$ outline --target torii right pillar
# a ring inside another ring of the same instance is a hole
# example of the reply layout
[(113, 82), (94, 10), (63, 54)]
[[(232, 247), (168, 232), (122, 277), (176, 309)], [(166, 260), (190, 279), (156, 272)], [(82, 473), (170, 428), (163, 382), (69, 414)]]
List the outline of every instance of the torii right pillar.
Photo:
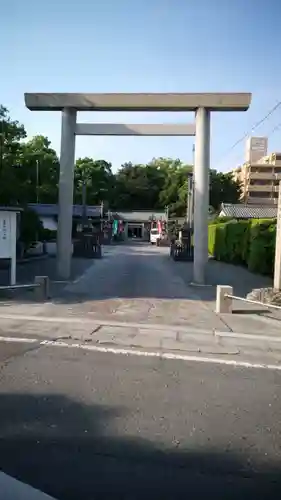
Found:
[(194, 262), (193, 275), (193, 281), (198, 284), (205, 284), (206, 276), (206, 271), (208, 260), (208, 224), (209, 202), (209, 179), (210, 157), (210, 111), (203, 107), (196, 109), (196, 131), (194, 177)]

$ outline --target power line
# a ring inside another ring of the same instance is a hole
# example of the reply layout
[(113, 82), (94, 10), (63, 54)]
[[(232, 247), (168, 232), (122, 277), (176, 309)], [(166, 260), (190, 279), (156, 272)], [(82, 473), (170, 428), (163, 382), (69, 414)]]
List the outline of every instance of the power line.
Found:
[(281, 128), (281, 122), (279, 122), (271, 131), (268, 135), (268, 137), (269, 137), (275, 133), (275, 132)]
[(254, 124), (250, 131), (246, 133), (238, 140), (232, 145), (228, 151), (222, 158), (218, 163), (219, 164), (224, 160), (226, 156), (228, 156), (230, 152), (234, 149), (242, 142), (257, 128), (269, 118), (276, 110), (281, 105), (281, 101), (279, 101), (273, 108), (269, 110), (269, 111), (264, 117)]

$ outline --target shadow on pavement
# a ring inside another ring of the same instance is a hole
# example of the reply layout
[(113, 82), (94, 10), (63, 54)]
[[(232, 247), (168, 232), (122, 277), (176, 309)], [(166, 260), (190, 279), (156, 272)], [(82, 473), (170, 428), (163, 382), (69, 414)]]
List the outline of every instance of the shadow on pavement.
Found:
[(26, 394), (1, 394), (0, 399), (0, 466), (3, 471), (21, 480), (54, 496), (59, 500), (142, 499), (199, 499), (213, 498), (225, 500), (232, 499), (276, 499), (281, 490), (281, 467), (259, 463), (250, 463), (242, 452), (233, 453), (229, 450), (193, 448), (180, 450), (174, 446), (161, 448), (155, 443), (136, 436), (126, 437), (116, 431), (114, 419), (126, 419), (126, 411), (123, 407), (87, 406), (61, 395), (45, 394), (32, 395)]

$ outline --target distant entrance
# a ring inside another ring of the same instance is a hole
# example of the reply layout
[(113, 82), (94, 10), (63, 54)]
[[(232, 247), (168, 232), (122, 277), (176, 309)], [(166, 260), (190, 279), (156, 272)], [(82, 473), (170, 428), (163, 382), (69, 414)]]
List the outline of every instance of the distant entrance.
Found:
[(143, 226), (143, 224), (137, 224), (129, 223), (128, 226), (128, 238), (132, 238), (143, 239), (144, 235)]

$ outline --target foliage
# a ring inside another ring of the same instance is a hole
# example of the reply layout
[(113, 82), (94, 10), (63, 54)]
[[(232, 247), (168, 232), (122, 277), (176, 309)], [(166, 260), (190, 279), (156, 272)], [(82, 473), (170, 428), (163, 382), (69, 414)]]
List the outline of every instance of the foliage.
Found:
[(218, 209), (222, 202), (227, 203), (237, 203), (239, 200), (241, 192), (241, 188), (239, 183), (233, 180), (231, 173), (224, 174), (215, 170), (210, 170), (210, 204), (214, 209)]
[(276, 237), (276, 221), (268, 220), (260, 220), (259, 222), (255, 221), (251, 226), (250, 233), (250, 241), (248, 259), (248, 266), (249, 270), (258, 272), (261, 274), (273, 274), (274, 268), (275, 243)]
[(40, 240), (43, 230), (43, 226), (36, 212), (26, 207), (21, 214), (20, 219), (20, 241), (24, 243), (26, 249), (30, 247), (34, 242)]
[(85, 183), (86, 189), (86, 202), (93, 205), (113, 199), (114, 181), (114, 177), (111, 164), (103, 160), (94, 160), (91, 158), (86, 157), (84, 158), (80, 158), (76, 161), (74, 177), (74, 201), (79, 204), (82, 203), (82, 190), (83, 183)]
[(233, 217), (222, 217), (224, 216), (220, 217), (220, 216), (213, 219), (209, 222), (209, 225), (212, 225), (224, 223), (235, 220)]
[(55, 230), (51, 230), (47, 228), (43, 228), (41, 232), (40, 233), (40, 239), (45, 242), (56, 241), (57, 237), (57, 231)]
[(22, 149), (20, 167), (18, 170), (18, 178), (22, 187), (22, 194), (20, 198), (20, 203), (29, 203), (37, 201), (41, 203), (56, 203), (58, 198), (59, 163), (56, 153), (50, 146), (50, 142), (47, 137), (39, 135), (34, 137), (29, 141), (22, 145)]
[(26, 137), (26, 133), (24, 127), (16, 121), (11, 120), (8, 113), (8, 110), (2, 106), (0, 106), (0, 204), (5, 205), (17, 205), (21, 189), (20, 183), (17, 182), (18, 167), (20, 163), (20, 158), (22, 146), (20, 141)]
[(276, 232), (276, 219), (265, 220), (258, 219), (256, 220), (244, 220), (213, 224), (209, 226), (209, 234), (208, 243), (209, 253), (219, 260), (236, 264), (246, 265), (250, 271), (271, 275), (273, 273), (274, 263)]

